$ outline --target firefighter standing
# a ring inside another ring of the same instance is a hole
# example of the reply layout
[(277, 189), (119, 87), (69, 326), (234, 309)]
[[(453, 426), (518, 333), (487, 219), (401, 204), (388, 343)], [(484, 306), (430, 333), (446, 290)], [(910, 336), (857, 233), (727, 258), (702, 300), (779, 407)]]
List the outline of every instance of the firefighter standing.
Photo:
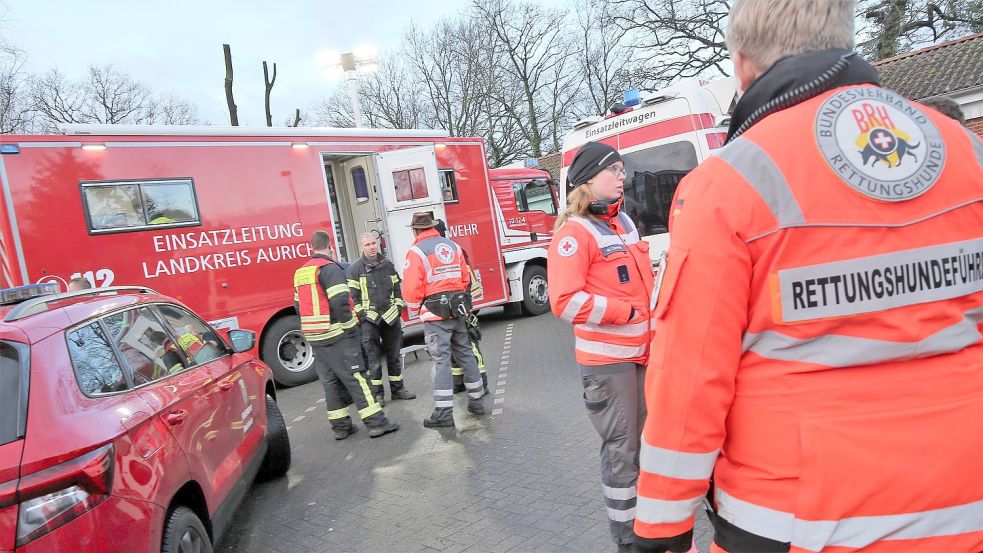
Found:
[(854, 2), (737, 0), (730, 14), (726, 39), (743, 94), (734, 111), (726, 146), (683, 179), (674, 199), (667, 268), (654, 313), (657, 322), (646, 386), (649, 417), (644, 427), (635, 529), (639, 552), (683, 551), (689, 545), (696, 511), (712, 482), (716, 552), (983, 551), (983, 480), (977, 477), (983, 450), (983, 183), (983, 142), (956, 122), (877, 86), (877, 72), (854, 52)]
[(405, 304), (400, 293), (400, 279), (391, 261), (379, 254), (377, 238), (371, 233), (364, 233), (360, 238), (360, 244), (363, 255), (351, 264), (347, 270), (348, 285), (355, 305), (355, 310), (360, 322), (362, 346), (368, 360), (367, 364), (376, 401), (384, 405), (384, 392), (382, 370), (382, 356), (385, 355), (391, 399), (412, 400), (417, 396), (404, 388), (400, 352), (402, 343), (401, 314)]
[[(487, 375), (483, 358), (479, 345), (481, 335), (477, 316), (472, 312), (466, 320), (471, 348), (477, 364), (481, 377), (485, 394), (489, 393), (487, 382)], [(465, 261), (468, 265), (468, 271), (471, 284), (469, 290), (472, 302), (480, 301), (483, 297), (483, 290), (480, 281), (475, 274), (466, 251), (462, 249)], [(466, 391), (463, 378), (464, 371), (461, 364), (452, 352), (452, 362), (453, 390), (454, 394)], [(446, 237), (446, 224), (438, 218), (435, 228), (441, 237)]]
[(362, 363), (361, 349), (358, 338), (357, 323), (345, 274), (340, 265), (330, 257), (330, 238), (325, 231), (315, 231), (311, 237), (312, 257), (294, 275), (294, 299), (300, 316), (302, 332), (313, 348), (315, 368), (324, 390), (328, 417), (337, 441), (346, 438), (357, 430), (350, 419), (348, 398), (353, 398), (361, 418), (373, 438), (398, 430), (398, 425), (389, 421), (371, 392)]
[(471, 311), (469, 269), (463, 255), (463, 250), (454, 242), (441, 236), (434, 228), (437, 224), (431, 213), (414, 213), (411, 226), (416, 234), (415, 242), (407, 254), (403, 277), (404, 281), (403, 294), (411, 315), (418, 311), (424, 324), (425, 340), (430, 354), (434, 361), (434, 411), (423, 423), (425, 427), (454, 427), (451, 364), (451, 352), (461, 361), (464, 372), (464, 383), (469, 395), (468, 410), (477, 415), (485, 414), (482, 380), (470, 345), (465, 318)]
[(588, 416), (602, 439), (601, 456), (601, 480), (611, 535), (620, 550), (631, 550), (640, 433), (645, 414), (643, 384), (650, 336), (649, 307), (653, 278), (647, 243), (641, 240), (635, 225), (623, 210), (624, 164), (618, 152), (606, 144), (588, 141), (577, 153), (568, 169), (568, 209), (559, 217), (548, 255), (548, 273), (550, 301), (554, 314), (574, 325), (576, 359), (579, 366)]

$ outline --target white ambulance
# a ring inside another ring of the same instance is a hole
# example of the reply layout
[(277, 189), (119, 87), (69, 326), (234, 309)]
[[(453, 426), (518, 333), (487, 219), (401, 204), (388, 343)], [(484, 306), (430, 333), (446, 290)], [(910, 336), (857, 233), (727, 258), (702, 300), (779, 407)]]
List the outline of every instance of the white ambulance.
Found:
[(625, 103), (615, 105), (611, 113), (580, 120), (564, 139), (561, 167), (561, 183), (565, 185), (568, 168), (580, 147), (588, 141), (602, 142), (616, 148), (624, 160), (626, 169), (624, 210), (635, 222), (642, 237), (652, 245), (650, 251), (653, 261), (657, 261), (668, 247), (668, 215), (677, 184), (690, 170), (724, 144), (731, 110), (736, 100), (736, 84), (732, 77), (711, 82), (691, 80), (682, 81), (673, 86), (653, 92), (637, 94), (625, 93)]

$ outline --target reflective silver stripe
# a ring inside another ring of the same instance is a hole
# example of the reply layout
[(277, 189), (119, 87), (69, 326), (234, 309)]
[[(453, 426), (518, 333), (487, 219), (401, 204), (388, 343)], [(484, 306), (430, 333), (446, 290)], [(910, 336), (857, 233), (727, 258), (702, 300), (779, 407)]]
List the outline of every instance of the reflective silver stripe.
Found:
[(478, 389), (483, 388), (483, 382), (480, 380), (473, 382), (464, 382), (466, 389)]
[(650, 498), (642, 496), (638, 496), (636, 507), (636, 518), (643, 522), (651, 524), (661, 524), (682, 522), (695, 515), (695, 511), (704, 498), (702, 494), (693, 498), (673, 501)]
[(811, 265), (782, 269), (777, 272), (780, 296), (782, 322), (794, 322), (859, 314), (969, 295), (983, 290), (983, 237), (972, 239)]
[(590, 332), (630, 337), (636, 337), (645, 335), (649, 330), (649, 323), (646, 321), (636, 323), (623, 325), (609, 324), (602, 325), (588, 324), (576, 324), (575, 328)]
[(434, 389), (433, 392), (434, 395), (451, 396), (452, 398), (453, 394), (453, 390), (451, 389)]
[(594, 301), (593, 306), (587, 320), (587, 324), (599, 324), (601, 321), (606, 310), (607, 305), (607, 301), (606, 297), (598, 295), (594, 295)]
[(436, 400), (438, 401), (434, 401), (435, 408), (436, 407), (440, 408), (447, 407), (453, 407), (455, 401), (451, 400)]
[(439, 281), (456, 279), (457, 280), (461, 280), (463, 274), (459, 271), (454, 271), (441, 274), (433, 275), (428, 274), (427, 279), (428, 282), (435, 282)]
[(421, 260), (423, 264), (425, 269), (425, 273), (429, 275), (431, 272), (431, 267), (427, 256), (420, 248), (416, 246), (412, 246), (409, 251), (417, 254)]
[(611, 487), (602, 484), (602, 487), (605, 497), (616, 500), (629, 500), (637, 497), (637, 491), (636, 486), (633, 486), (625, 488), (619, 488)]
[(783, 175), (768, 153), (746, 138), (738, 138), (717, 152), (717, 156), (733, 168), (757, 191), (781, 226), (804, 223), (804, 216)]
[(719, 515), (741, 529), (778, 541), (791, 542), (793, 546), (811, 551), (820, 551), (828, 547), (863, 548), (880, 541), (911, 540), (966, 534), (983, 531), (983, 500), (955, 506), (912, 513), (851, 517), (838, 520), (806, 520), (795, 518), (794, 514), (756, 505), (736, 498), (717, 488), (716, 497)]
[(640, 467), (643, 471), (671, 478), (693, 480), (709, 478), (712, 472), (719, 453), (719, 449), (706, 453), (688, 453), (666, 449), (650, 445), (642, 439), (640, 455)]
[(476, 390), (478, 391), (471, 392), (471, 391), (467, 392), (469, 397), (469, 398), (478, 399), (484, 396), (484, 390)]
[(847, 367), (904, 360), (956, 352), (980, 342), (981, 336), (977, 326), (983, 322), (983, 306), (966, 312), (963, 320), (940, 330), (917, 342), (898, 342), (839, 335), (827, 335), (804, 339), (797, 339), (772, 330), (759, 333), (746, 333), (744, 339), (744, 352), (749, 351), (766, 358), (779, 360), (812, 363), (833, 367)]
[(627, 346), (610, 344), (588, 340), (576, 336), (575, 344), (575, 348), (581, 352), (602, 355), (617, 358), (634, 358), (644, 355), (646, 351), (646, 346)]
[(975, 133), (964, 127), (963, 128), (964, 132), (968, 135), (973, 148), (974, 153), (978, 163), (983, 169), (983, 141)]
[(421, 304), (416, 302), (406, 301), (406, 307), (410, 309), (417, 310), (420, 308)]
[(570, 299), (566, 307), (562, 313), (561, 318), (566, 321), (572, 323), (586, 301), (590, 298), (590, 294), (582, 291), (577, 291)]
[(606, 507), (607, 513), (609, 520), (616, 522), (628, 522), (634, 520), (636, 513), (636, 508), (633, 508), (622, 510)]
[(589, 231), (597, 243), (600, 250), (613, 245), (630, 244), (638, 243), (639, 239), (637, 229), (632, 225), (633, 230), (619, 235), (605, 223), (595, 222), (579, 216), (571, 216), (570, 220), (575, 221)]

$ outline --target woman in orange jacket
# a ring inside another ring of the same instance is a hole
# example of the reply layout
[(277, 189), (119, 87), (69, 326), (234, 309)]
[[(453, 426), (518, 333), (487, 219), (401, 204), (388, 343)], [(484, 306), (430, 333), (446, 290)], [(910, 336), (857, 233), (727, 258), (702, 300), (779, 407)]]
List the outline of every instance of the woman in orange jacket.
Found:
[(553, 313), (574, 325), (576, 357), (582, 379), (588, 416), (601, 437), (601, 479), (611, 534), (620, 551), (631, 551), (641, 428), (645, 418), (644, 377), (651, 332), (649, 303), (653, 284), (653, 275), (646, 242), (640, 240), (635, 223), (621, 210), (625, 177), (624, 162), (614, 148), (603, 143), (589, 142), (578, 151), (568, 171), (568, 208), (559, 218), (548, 256), (549, 293)]

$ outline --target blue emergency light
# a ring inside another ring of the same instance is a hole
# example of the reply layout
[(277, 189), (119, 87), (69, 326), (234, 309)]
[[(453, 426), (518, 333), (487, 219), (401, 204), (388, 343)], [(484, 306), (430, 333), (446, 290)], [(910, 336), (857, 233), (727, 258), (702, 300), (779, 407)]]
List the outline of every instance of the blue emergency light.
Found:
[(624, 91), (623, 96), (623, 105), (626, 107), (631, 107), (639, 104), (641, 100), (640, 99), (640, 93), (639, 89), (632, 88)]
[(30, 299), (46, 295), (57, 294), (61, 291), (58, 282), (48, 282), (41, 284), (35, 284), (0, 290), (0, 305), (7, 305), (21, 302)]
[(0, 154), (17, 154), (20, 152), (19, 145), (15, 144), (0, 144)]

